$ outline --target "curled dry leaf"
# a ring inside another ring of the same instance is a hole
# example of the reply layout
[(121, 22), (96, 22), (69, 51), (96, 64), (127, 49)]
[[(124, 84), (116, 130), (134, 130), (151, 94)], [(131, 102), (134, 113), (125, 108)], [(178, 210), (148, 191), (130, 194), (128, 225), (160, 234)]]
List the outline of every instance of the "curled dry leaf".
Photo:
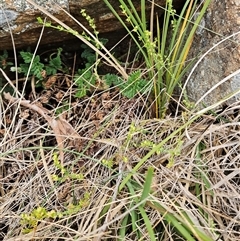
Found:
[(56, 83), (57, 79), (57, 76), (55, 75), (51, 76), (50, 76), (44, 84), (43, 82), (43, 86), (47, 89), (49, 89)]
[(59, 91), (55, 94), (55, 96), (57, 100), (61, 100), (63, 98), (64, 94), (63, 92)]

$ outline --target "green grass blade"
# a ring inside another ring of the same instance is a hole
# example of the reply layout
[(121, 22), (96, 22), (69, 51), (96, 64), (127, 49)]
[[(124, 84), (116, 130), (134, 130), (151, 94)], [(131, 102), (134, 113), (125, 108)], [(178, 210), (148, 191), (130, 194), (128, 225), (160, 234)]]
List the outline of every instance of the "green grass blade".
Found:
[(147, 25), (146, 16), (146, 5), (145, 0), (141, 0), (141, 19), (142, 27), (143, 31), (146, 31), (147, 29), (146, 23)]
[(121, 225), (119, 229), (119, 236), (121, 236), (117, 239), (120, 241), (124, 240), (126, 235), (127, 227), (129, 218), (129, 214), (127, 215), (123, 218), (123, 219), (121, 223)]
[[(132, 18), (134, 21), (135, 26), (139, 26), (140, 27), (141, 25), (141, 30), (144, 30), (144, 25), (147, 23), (143, 23), (137, 11), (132, 2), (132, 0), (128, 0), (128, 1), (130, 8), (129, 7), (127, 7), (127, 6), (123, 0), (120, 0), (121, 4), (125, 4), (123, 5), (127, 8), (128, 8), (129, 12), (129, 13), (128, 17), (129, 15), (131, 19)], [(142, 8), (141, 11), (143, 11)], [(144, 9), (145, 11), (145, 8)]]
[[(130, 214), (131, 216), (131, 224), (133, 232), (137, 232), (137, 233), (140, 238), (140, 235), (136, 224), (137, 224), (138, 219), (138, 215), (136, 211), (137, 210), (133, 210), (133, 212), (132, 210)], [(132, 208), (133, 204), (132, 202), (132, 205), (129, 207)]]
[[(136, 210), (133, 210), (131, 213), (131, 217), (133, 232), (135, 232), (139, 240), (141, 237), (141, 235), (139, 230), (138, 229), (137, 223), (139, 222), (139, 218), (137, 212), (136, 214)], [(135, 203), (138, 203), (138, 197), (137, 199), (136, 194), (132, 185), (129, 181), (127, 184), (128, 189), (133, 200), (132, 205)]]
[(141, 206), (138, 207), (140, 212), (143, 219), (148, 232), (149, 237), (151, 241), (156, 241), (156, 237), (152, 226), (147, 214), (146, 213), (143, 207)]
[(122, 9), (123, 7), (123, 11), (126, 17), (128, 22), (131, 23), (132, 27), (137, 26), (141, 26), (142, 24), (141, 25), (141, 20), (137, 12), (135, 7), (134, 6), (131, 1), (128, 1), (130, 6), (129, 6), (124, 2), (126, 1), (120, 0), (119, 1), (121, 4)]
[(178, 18), (177, 23), (176, 21), (175, 31), (173, 31), (169, 45), (169, 49), (167, 50), (171, 51), (175, 49), (175, 47), (174, 47), (177, 41), (178, 37), (179, 29), (181, 28), (181, 24), (184, 18), (184, 13), (185, 13), (190, 0), (187, 0), (184, 5), (179, 16), (177, 16)]
[[(149, 219), (143, 207), (144, 204), (143, 204), (138, 207), (138, 208), (143, 219), (148, 232), (149, 237), (151, 241), (155, 241), (155, 234), (153, 228)], [(128, 182), (127, 185), (130, 192), (132, 196), (135, 203), (137, 203), (141, 202), (140, 199), (136, 197), (136, 194), (134, 188), (130, 182)], [(143, 190), (144, 195), (142, 193), (141, 200), (145, 200), (142, 198), (146, 196), (147, 199), (149, 192), (150, 189), (149, 184), (149, 180), (145, 186), (145, 191)], [(150, 168), (147, 175), (150, 179), (152, 179), (153, 173), (153, 168)], [(133, 218), (132, 221), (135, 224), (139, 222), (140, 222), (140, 217), (137, 218), (137, 221), (133, 215), (134, 219)], [(139, 236), (138, 240), (139, 239), (141, 238), (140, 231), (138, 231), (138, 229), (135, 230)], [(151, 181), (150, 184), (151, 186)], [(137, 228), (137, 226), (135, 227)]]
[[(145, 181), (142, 194), (140, 200), (140, 202), (144, 200), (148, 200), (147, 199), (149, 196), (151, 190), (151, 186), (154, 173), (154, 171), (153, 167), (149, 167), (147, 173), (145, 180)], [(143, 206), (145, 205), (145, 201), (142, 205)]]
[[(166, 211), (159, 203), (155, 202), (154, 202), (149, 205), (153, 208), (154, 208), (159, 211), (161, 215), (163, 215), (165, 220), (173, 227), (175, 227), (182, 236), (188, 241), (196, 241), (196, 239), (200, 241), (214, 241), (213, 239), (200, 231), (194, 225), (191, 221), (191, 220), (187, 215), (187, 214), (182, 213), (182, 216), (184, 216), (184, 219), (177, 214), (173, 214)], [(193, 237), (194, 235), (197, 237), (195, 238)]]
[[(144, 57), (145, 60), (147, 65), (149, 66), (149, 62), (148, 58), (146, 54), (146, 52), (142, 46), (140, 45), (141, 41), (139, 41), (139, 39), (135, 37), (130, 29), (124, 22), (122, 19), (109, 2), (108, 0), (103, 0), (108, 7), (119, 21), (122, 25), (127, 31), (128, 33), (131, 37)], [(137, 31), (138, 36), (144, 35), (143, 34), (142, 29), (139, 27)], [(136, 26), (139, 26), (139, 24), (136, 20)], [(135, 18), (133, 18), (133, 21), (135, 21)], [(141, 27), (141, 24), (140, 25)]]
[(169, 4), (172, 4), (168, 1), (166, 1), (165, 11), (164, 15), (164, 19), (162, 33), (162, 37), (160, 42), (160, 37), (158, 40), (160, 43), (161, 41), (161, 56), (164, 56), (165, 55), (166, 45), (167, 40), (168, 36), (169, 25), (171, 14), (169, 10), (170, 7)]
[(154, 202), (150, 205), (153, 209), (154, 208), (159, 211), (160, 214), (163, 215), (165, 220), (179, 231), (184, 238), (188, 241), (195, 241), (195, 240), (192, 236), (188, 229), (185, 228), (179, 220), (180, 220), (175, 217), (175, 215), (168, 213), (159, 203), (155, 202)]

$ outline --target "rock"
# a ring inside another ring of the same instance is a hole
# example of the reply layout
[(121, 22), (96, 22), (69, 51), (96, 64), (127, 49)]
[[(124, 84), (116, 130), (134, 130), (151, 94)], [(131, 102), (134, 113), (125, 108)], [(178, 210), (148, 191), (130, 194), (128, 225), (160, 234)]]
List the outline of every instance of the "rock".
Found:
[[(196, 57), (200, 52), (200, 57), (204, 55), (211, 47), (213, 49), (205, 56), (204, 56), (194, 71), (189, 77), (189, 81), (187, 83), (187, 93), (190, 98), (191, 99), (196, 102), (208, 91), (226, 77), (233, 73), (240, 68), (240, 48), (239, 44), (240, 36), (238, 33), (240, 25), (240, 0), (212, 0), (212, 1), (199, 28), (195, 37), (189, 59)], [(240, 75), (239, 73), (228, 80), (212, 91), (201, 101), (200, 108), (204, 104), (208, 106), (215, 103), (234, 91), (238, 88), (240, 88)], [(240, 94), (226, 102), (230, 104), (240, 98)], [(233, 37), (229, 38), (225, 41), (222, 40), (235, 33), (236, 33)]]
[[(116, 19), (106, 5), (103, 0), (83, 0), (79, 1), (73, 0), (24, 0), (0, 0), (0, 50), (7, 49), (12, 49), (13, 45), (11, 39), (10, 32), (13, 32), (14, 43), (17, 48), (24, 47), (31, 45), (36, 45), (40, 35), (42, 27), (42, 25), (37, 22), (36, 18), (40, 16), (40, 17), (44, 18), (45, 15), (33, 4), (35, 2), (48, 11), (56, 17), (75, 30), (81, 32), (80, 28), (65, 12), (58, 7), (60, 6), (67, 11), (80, 22), (85, 26), (88, 27), (87, 21), (81, 16), (80, 11), (82, 9), (86, 9), (86, 13), (95, 19), (97, 30), (101, 33), (108, 32), (122, 28), (121, 24)], [(63, 41), (74, 37), (70, 34), (49, 28), (45, 28), (43, 35), (41, 39), (41, 44), (47, 44), (52, 42)], [(114, 0), (110, 0), (114, 9), (121, 13), (119, 6), (119, 1)], [(132, 0), (133, 4), (140, 10), (140, 0)], [(165, 6), (165, 0), (155, 0), (155, 3), (161, 6)], [(174, 3), (176, 7), (182, 6), (183, 0), (175, 0)], [(164, 11), (159, 7), (154, 7), (159, 13), (160, 16)], [(146, 0), (148, 12), (150, 13), (151, 4)], [(50, 22), (50, 19), (46, 20)]]

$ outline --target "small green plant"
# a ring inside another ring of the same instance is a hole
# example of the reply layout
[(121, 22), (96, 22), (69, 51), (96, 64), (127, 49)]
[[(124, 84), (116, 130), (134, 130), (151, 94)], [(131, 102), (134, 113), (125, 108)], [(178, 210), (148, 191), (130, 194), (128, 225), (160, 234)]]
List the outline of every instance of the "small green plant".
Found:
[[(183, 142), (180, 137), (178, 138), (176, 138), (176, 143), (173, 148), (169, 149), (168, 147), (164, 146), (159, 149), (156, 150), (156, 154), (158, 155), (163, 154), (167, 154), (169, 155), (167, 167), (170, 168), (174, 165), (174, 162), (175, 158), (181, 154), (181, 150), (183, 143)], [(140, 147), (149, 150), (154, 149), (157, 145), (157, 144), (149, 140), (145, 140), (140, 143)]]
[(47, 218), (51, 218), (54, 219), (60, 215), (55, 211), (54, 210), (48, 211), (43, 207), (40, 206), (32, 211), (30, 214), (26, 214), (26, 213), (21, 214), (21, 225), (23, 225), (23, 233), (28, 233), (34, 230), (37, 226), (39, 222)]
[(105, 159), (101, 160), (102, 164), (106, 166), (111, 169), (114, 165), (114, 161), (111, 157), (111, 159)]
[(86, 96), (88, 91), (95, 87), (96, 82), (98, 77), (96, 67), (97, 69), (97, 65), (94, 64), (97, 62), (97, 56), (91, 48), (84, 44), (80, 45), (83, 49), (83, 51), (81, 55), (82, 59), (86, 61), (85, 65), (83, 69), (78, 69), (77, 72), (74, 77), (74, 81), (78, 88), (77, 89), (76, 97), (80, 98)]
[[(32, 53), (28, 51), (21, 51), (20, 54), (24, 62), (17, 68), (18, 73), (21, 73), (25, 75), (23, 76), (34, 76), (36, 79), (36, 81), (40, 81), (41, 84), (41, 81), (47, 76), (52, 75), (56, 75), (57, 71), (62, 70), (62, 66), (61, 55), (62, 49), (58, 47), (57, 54), (53, 53), (50, 57), (48, 63), (42, 63), (39, 55), (35, 55)], [(16, 71), (15, 67), (11, 67), (11, 71)]]
[[(155, 148), (155, 147), (157, 144), (149, 140), (145, 140), (141, 142), (140, 145), (141, 148), (147, 149), (149, 150), (150, 148), (150, 150), (154, 148)], [(159, 155), (163, 153), (164, 153), (165, 149), (163, 147), (161, 148), (155, 152), (157, 153), (155, 154)]]
[(181, 154), (181, 149), (183, 144), (183, 140), (182, 142), (181, 138), (177, 138), (176, 143), (176, 144), (172, 149), (168, 150), (166, 150), (169, 155), (169, 159), (168, 162), (167, 167), (170, 168), (175, 164), (175, 158)]
[(122, 95), (127, 97), (128, 98), (133, 98), (136, 94), (140, 93), (142, 94), (146, 93), (146, 91), (148, 87), (149, 82), (146, 81), (141, 75), (142, 75), (140, 70), (136, 70), (131, 73), (126, 81), (120, 77), (114, 74), (106, 74), (103, 78), (104, 81), (107, 86), (113, 86), (118, 87), (121, 91)]
[[(101, 80), (102, 84), (107, 88), (111, 87), (115, 87), (119, 88), (123, 96), (124, 96), (128, 98), (132, 98), (138, 94), (140, 93), (142, 94), (146, 93), (149, 83), (145, 79), (141, 77), (141, 72), (142, 71), (138, 70), (131, 73), (126, 81), (121, 77), (115, 74), (111, 74), (109, 73), (101, 77)], [(92, 55), (90, 52), (89, 55), (85, 57), (90, 61), (86, 63), (84, 69), (79, 69), (76, 74), (74, 78), (75, 82), (78, 87), (76, 95), (76, 97), (83, 97), (87, 95), (87, 92), (91, 90), (91, 88), (95, 88), (97, 78), (100, 78), (99, 76), (93, 73), (93, 68), (92, 70), (93, 63), (91, 63), (92, 59)], [(85, 56), (85, 52), (82, 56), (83, 57)]]
[(46, 219), (50, 219), (63, 218), (70, 217), (75, 214), (82, 210), (84, 208), (88, 206), (90, 202), (91, 194), (90, 192), (85, 192), (83, 198), (80, 199), (76, 204), (70, 203), (66, 206), (65, 211), (61, 211), (61, 212), (53, 210), (47, 211), (44, 207), (40, 206), (35, 209), (29, 214), (25, 213), (21, 214), (21, 224), (23, 227), (23, 233), (28, 233), (32, 231), (37, 228), (37, 225), (42, 221)]
[(57, 152), (56, 154), (55, 152), (53, 156), (54, 166), (58, 169), (56, 170), (61, 172), (61, 175), (55, 175), (57, 174), (52, 175), (52, 177), (53, 181), (60, 182), (60, 183), (64, 182), (68, 179), (77, 180), (83, 180), (84, 177), (82, 173), (78, 174), (69, 172), (67, 169), (62, 166), (58, 158)]

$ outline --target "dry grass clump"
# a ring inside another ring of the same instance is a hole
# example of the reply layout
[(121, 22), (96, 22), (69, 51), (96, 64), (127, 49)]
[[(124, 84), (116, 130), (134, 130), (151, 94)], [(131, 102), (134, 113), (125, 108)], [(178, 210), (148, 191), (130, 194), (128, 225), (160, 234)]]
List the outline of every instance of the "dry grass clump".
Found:
[[(58, 102), (55, 95), (49, 96), (48, 104), (38, 101), (27, 101), (20, 98), (14, 98), (8, 93), (2, 101), (1, 109), (0, 180), (0, 240), (150, 240), (146, 218), (141, 211), (143, 207), (154, 233), (156, 240), (183, 240), (183, 236), (168, 218), (173, 217), (186, 228), (195, 240), (204, 240), (195, 228), (211, 240), (238, 240), (240, 235), (239, 206), (239, 167), (240, 163), (239, 154), (239, 103), (227, 108), (217, 115), (209, 113), (191, 124), (184, 129), (180, 129), (191, 115), (184, 112), (177, 118), (168, 117), (162, 120), (148, 118), (152, 114), (145, 108), (146, 104), (141, 98), (129, 100), (121, 98), (113, 90), (95, 95), (80, 101), (72, 100), (67, 109), (57, 112), (57, 108), (70, 96), (66, 95)], [(150, 192), (145, 199), (141, 199), (146, 186), (149, 167), (153, 168), (154, 172)], [(161, 147), (149, 154), (159, 143), (163, 143)], [(141, 161), (149, 155), (145, 162)], [(132, 173), (127, 181), (126, 177)]]

